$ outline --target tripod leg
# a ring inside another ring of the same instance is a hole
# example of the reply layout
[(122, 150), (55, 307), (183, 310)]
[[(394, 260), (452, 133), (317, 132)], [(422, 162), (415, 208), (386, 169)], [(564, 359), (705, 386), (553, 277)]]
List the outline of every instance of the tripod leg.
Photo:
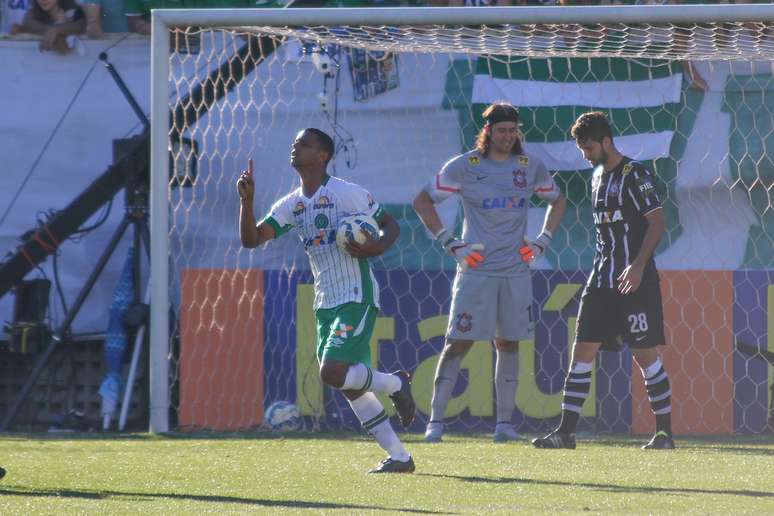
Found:
[[(135, 380), (137, 370), (142, 349), (147, 324), (147, 320), (138, 330), (135, 338), (134, 345), (130, 367), (125, 385), (124, 392), (118, 424), (118, 430), (123, 431), (125, 427), (132, 395), (132, 390)], [(150, 280), (146, 288), (145, 304), (149, 304), (150, 300)]]
[(129, 219), (125, 217), (117, 228), (84, 285), (80, 291), (76, 300), (59, 328), (52, 337), (47, 347), (37, 360), (28, 378), (12, 404), (7, 411), (0, 426), (0, 431), (5, 431), (16, 415), (21, 405), (26, 399), (30, 390), (46, 365), (55, 349), (66, 337), (71, 325), (110, 257), (120, 241), (123, 234), (130, 223)]

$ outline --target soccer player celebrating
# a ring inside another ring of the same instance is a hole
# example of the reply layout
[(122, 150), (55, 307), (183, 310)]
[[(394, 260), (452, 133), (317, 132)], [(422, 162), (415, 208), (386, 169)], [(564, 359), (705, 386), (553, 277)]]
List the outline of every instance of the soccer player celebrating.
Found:
[[(445, 343), (436, 369), (430, 419), (425, 434), (426, 442), (440, 442), (443, 434), (443, 417), (464, 357), (476, 340), (493, 340), (497, 355), (495, 373), (497, 423), (494, 434), (494, 442), (505, 442), (520, 439), (511, 422), (515, 401), (518, 341), (531, 338), (533, 332), (531, 280), (528, 265), (546, 250), (566, 208), (566, 202), (543, 163), (537, 158), (523, 151), (519, 127), (519, 112), (510, 104), (494, 103), (482, 113), (485, 123), (477, 139), (475, 149), (451, 159), (416, 197), (413, 204), (418, 215), (443, 249), (457, 261), (457, 270), (452, 290), (452, 300)], [(434, 205), (454, 194), (460, 195), (464, 211), (464, 221), (461, 238), (457, 238), (443, 226)], [(525, 240), (529, 202), (534, 192), (549, 203), (542, 232), (532, 243)]]
[(583, 155), (595, 168), (591, 188), (597, 246), (592, 271), (582, 293), (570, 371), (565, 379), (560, 426), (548, 435), (532, 440), (536, 448), (575, 448), (575, 431), (583, 404), (590, 391), (592, 364), (599, 349), (617, 349), (617, 338), (628, 345), (643, 375), (651, 406), (656, 418), (656, 433), (643, 449), (674, 449), (671, 431), (671, 392), (669, 378), (663, 366), (656, 347), (665, 343), (659, 278), (653, 255), (664, 231), (665, 221), (653, 174), (641, 164), (621, 154), (615, 147), (610, 124), (602, 112), (590, 112), (579, 117), (571, 129), (571, 133)]
[[(387, 374), (371, 369), (370, 341), (379, 305), (379, 288), (367, 259), (384, 253), (399, 236), (399, 226), (393, 217), (384, 211), (368, 192), (359, 186), (328, 175), (325, 168), (334, 154), (334, 144), (329, 135), (317, 129), (309, 128), (299, 132), (292, 146), (290, 162), (300, 176), (300, 186), (274, 204), (269, 213), (257, 225), (253, 212), (254, 184), (252, 159), (237, 181), (237, 189), (241, 199), (240, 220), (240, 238), (244, 247), (253, 248), (282, 235), (295, 227), (308, 254), (314, 279), (314, 306), (318, 334), (317, 351), (321, 381), (343, 393), (363, 426), (389, 455), (370, 473), (412, 473), (415, 468), (413, 460), (394, 431), (383, 406), (373, 392), (384, 392), (390, 396), (403, 427), (408, 426), (415, 417), (415, 403), (410, 393), (409, 374), (404, 371)], [(367, 234), (365, 243), (350, 242), (344, 251), (336, 245), (336, 230), (339, 219), (348, 214), (358, 212), (368, 214), (378, 222), (384, 234), (377, 240)]]

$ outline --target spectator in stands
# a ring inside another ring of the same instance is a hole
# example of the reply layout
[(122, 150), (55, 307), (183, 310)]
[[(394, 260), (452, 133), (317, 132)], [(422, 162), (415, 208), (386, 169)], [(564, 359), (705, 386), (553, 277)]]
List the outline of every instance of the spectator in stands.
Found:
[(35, 0), (0, 0), (0, 34), (4, 34), (11, 33), (13, 25), (21, 25), (25, 14), (32, 6)]
[(150, 35), (150, 10), (158, 8), (237, 8), (260, 7), (269, 7), (277, 2), (262, 0), (205, 0), (193, 2), (186, 0), (124, 0), (124, 11), (130, 32), (133, 32), (145, 35)]
[(81, 6), (84, 11), (86, 22), (86, 35), (92, 39), (100, 39), (104, 36), (101, 22), (102, 12), (101, 4), (97, 1), (93, 0), (89, 0), (80, 2)]
[(78, 39), (68, 37), (78, 34), (83, 34), (86, 29), (86, 21), (85, 14), (82, 8), (76, 4), (74, 0), (36, 0), (32, 7), (25, 15), (21, 25), (14, 25), (11, 30), (12, 34), (23, 32), (41, 35), (40, 51), (51, 50), (63, 55), (75, 50), (80, 52), (82, 45)]

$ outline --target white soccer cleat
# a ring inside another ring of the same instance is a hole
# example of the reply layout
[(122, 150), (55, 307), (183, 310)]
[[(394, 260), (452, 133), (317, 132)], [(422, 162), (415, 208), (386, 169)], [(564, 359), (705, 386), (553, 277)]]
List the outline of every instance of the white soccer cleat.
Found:
[(503, 443), (511, 441), (520, 441), (524, 438), (514, 429), (512, 425), (508, 424), (497, 424), (495, 430), (493, 438), (493, 442), (498, 443)]
[(442, 441), (443, 429), (443, 423), (437, 422), (430, 422), (427, 427), (424, 438), (425, 442), (432, 443), (437, 443)]

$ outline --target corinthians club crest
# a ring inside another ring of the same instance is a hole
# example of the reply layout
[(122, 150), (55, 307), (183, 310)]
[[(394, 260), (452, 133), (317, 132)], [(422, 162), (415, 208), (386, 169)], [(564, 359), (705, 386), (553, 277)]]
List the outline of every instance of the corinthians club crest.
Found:
[(513, 171), (513, 183), (516, 188), (521, 189), (526, 189), (527, 187), (526, 172), (520, 169), (516, 169), (518, 170)]
[(466, 333), (472, 329), (472, 315), (466, 312), (462, 312), (456, 316), (456, 327), (459, 332)]

